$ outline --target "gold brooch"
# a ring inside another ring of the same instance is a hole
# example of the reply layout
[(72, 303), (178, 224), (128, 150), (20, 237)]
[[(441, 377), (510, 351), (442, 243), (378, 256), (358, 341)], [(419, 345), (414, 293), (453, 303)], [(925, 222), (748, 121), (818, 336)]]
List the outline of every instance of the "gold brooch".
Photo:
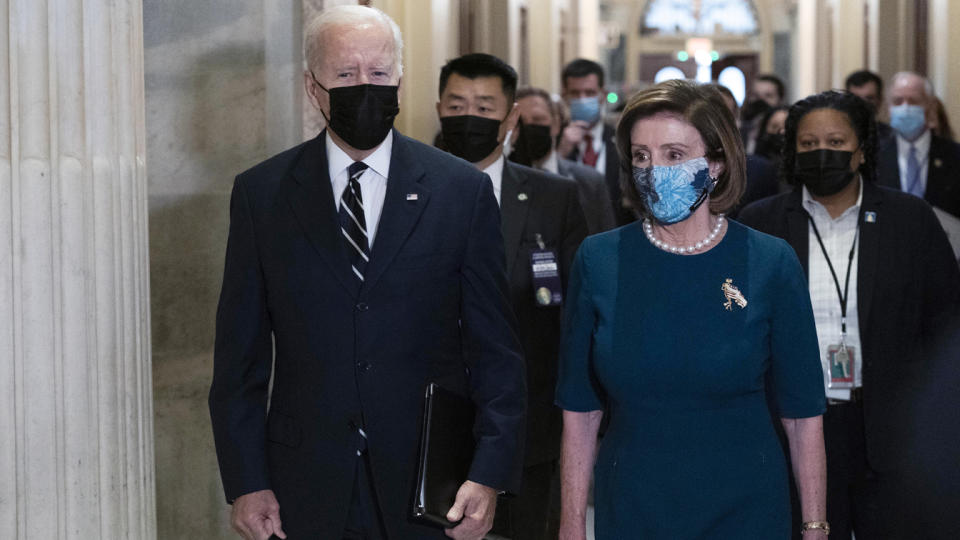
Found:
[(726, 310), (732, 310), (732, 306), (734, 302), (741, 308), (745, 308), (747, 305), (747, 301), (739, 289), (732, 284), (732, 278), (726, 278), (725, 282), (721, 285), (721, 289), (727, 301), (723, 304)]

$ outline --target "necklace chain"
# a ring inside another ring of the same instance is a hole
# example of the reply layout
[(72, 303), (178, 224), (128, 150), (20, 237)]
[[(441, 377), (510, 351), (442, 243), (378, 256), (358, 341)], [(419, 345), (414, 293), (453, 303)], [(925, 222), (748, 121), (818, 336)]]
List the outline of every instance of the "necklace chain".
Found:
[(653, 227), (650, 219), (644, 220), (643, 225), (644, 231), (649, 241), (658, 248), (664, 251), (681, 254), (690, 253), (701, 250), (709, 245), (715, 240), (722, 228), (725, 219), (723, 214), (717, 215), (717, 221), (712, 231), (702, 240), (688, 246), (674, 246), (656, 238), (653, 231)]

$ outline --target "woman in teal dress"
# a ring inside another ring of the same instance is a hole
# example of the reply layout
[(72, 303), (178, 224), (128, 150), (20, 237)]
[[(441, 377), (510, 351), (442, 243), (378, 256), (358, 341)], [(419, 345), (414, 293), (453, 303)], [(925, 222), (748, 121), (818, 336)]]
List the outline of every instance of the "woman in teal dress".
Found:
[[(595, 535), (597, 539), (781, 539), (791, 537), (787, 461), (774, 429), (771, 409), (783, 424), (802, 507), (805, 540), (826, 538), (825, 469), (822, 423), (825, 402), (816, 331), (804, 275), (793, 250), (785, 242), (725, 219), (721, 213), (735, 205), (745, 186), (744, 154), (733, 118), (715, 90), (684, 81), (666, 81), (631, 98), (617, 127), (617, 146), (625, 166), (624, 192), (643, 220), (584, 240), (576, 257), (569, 284), (557, 395), (563, 415), (561, 539), (585, 539), (587, 498), (592, 471), (595, 476)], [(598, 446), (597, 435), (603, 414), (610, 414), (609, 426)]]

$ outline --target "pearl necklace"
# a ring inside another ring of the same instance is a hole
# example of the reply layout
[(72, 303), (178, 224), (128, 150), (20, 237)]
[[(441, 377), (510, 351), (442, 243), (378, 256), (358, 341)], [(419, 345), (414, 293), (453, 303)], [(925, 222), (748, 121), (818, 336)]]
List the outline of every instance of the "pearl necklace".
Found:
[(643, 225), (644, 231), (649, 241), (661, 250), (679, 254), (692, 253), (706, 247), (714, 241), (722, 228), (725, 219), (723, 214), (719, 214), (716, 224), (713, 229), (707, 237), (701, 241), (696, 242), (694, 245), (686, 246), (674, 246), (660, 240), (654, 236), (652, 224), (649, 218), (643, 221)]

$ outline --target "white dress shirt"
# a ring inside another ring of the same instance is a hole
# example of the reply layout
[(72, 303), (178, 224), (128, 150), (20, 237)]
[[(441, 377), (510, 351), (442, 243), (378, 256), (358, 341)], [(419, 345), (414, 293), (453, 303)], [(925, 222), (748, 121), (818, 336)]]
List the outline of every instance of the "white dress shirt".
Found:
[[(850, 389), (831, 389), (827, 387), (830, 372), (827, 347), (840, 344), (842, 319), (840, 302), (835, 283), (812, 226), (808, 225), (808, 270), (809, 288), (819, 343), (827, 398), (845, 400), (850, 400)], [(859, 197), (854, 205), (846, 210), (837, 219), (832, 219), (823, 205), (813, 199), (805, 186), (802, 191), (802, 205), (813, 219), (836, 273), (841, 292), (844, 288), (850, 251), (857, 233), (857, 223), (859, 218), (863, 187), (861, 181)], [(858, 239), (851, 265), (846, 314), (846, 346), (855, 348), (854, 387), (862, 387), (862, 349), (860, 339), (857, 305), (858, 259), (860, 243)]]
[[(359, 179), (364, 217), (366, 223), (369, 248), (372, 249), (380, 217), (384, 203), (392, 149), (393, 135), (391, 130), (382, 143), (367, 157), (363, 161), (368, 167), (361, 175)], [(328, 169), (336, 205), (339, 210), (341, 196), (348, 183), (348, 168), (355, 161), (335, 144), (328, 134), (325, 141), (328, 160)]]
[(555, 174), (559, 174), (558, 162), (557, 155), (555, 150), (551, 150), (547, 157), (545, 159), (540, 165), (539, 168), (548, 172)]
[(907, 163), (911, 144), (915, 145), (915, 152), (916, 158), (920, 167), (918, 182), (921, 188), (921, 193), (926, 194), (927, 177), (929, 157), (929, 152), (932, 136), (928, 128), (920, 137), (912, 143), (898, 135), (896, 137), (897, 144), (899, 173), (901, 190), (907, 193), (909, 188), (908, 182)]
[[(590, 130), (590, 134), (592, 137), (592, 145), (598, 156), (596, 163), (593, 167), (602, 174), (605, 174), (605, 170), (606, 145), (603, 139), (604, 123), (601, 118)], [(578, 144), (578, 150), (579, 162), (583, 164), (583, 158), (586, 148), (586, 141), (584, 140)]]
[(492, 182), (494, 194), (499, 206), (501, 199), (502, 176), (504, 165), (504, 161), (505, 159), (502, 153), (497, 160), (482, 171), (489, 176)]

